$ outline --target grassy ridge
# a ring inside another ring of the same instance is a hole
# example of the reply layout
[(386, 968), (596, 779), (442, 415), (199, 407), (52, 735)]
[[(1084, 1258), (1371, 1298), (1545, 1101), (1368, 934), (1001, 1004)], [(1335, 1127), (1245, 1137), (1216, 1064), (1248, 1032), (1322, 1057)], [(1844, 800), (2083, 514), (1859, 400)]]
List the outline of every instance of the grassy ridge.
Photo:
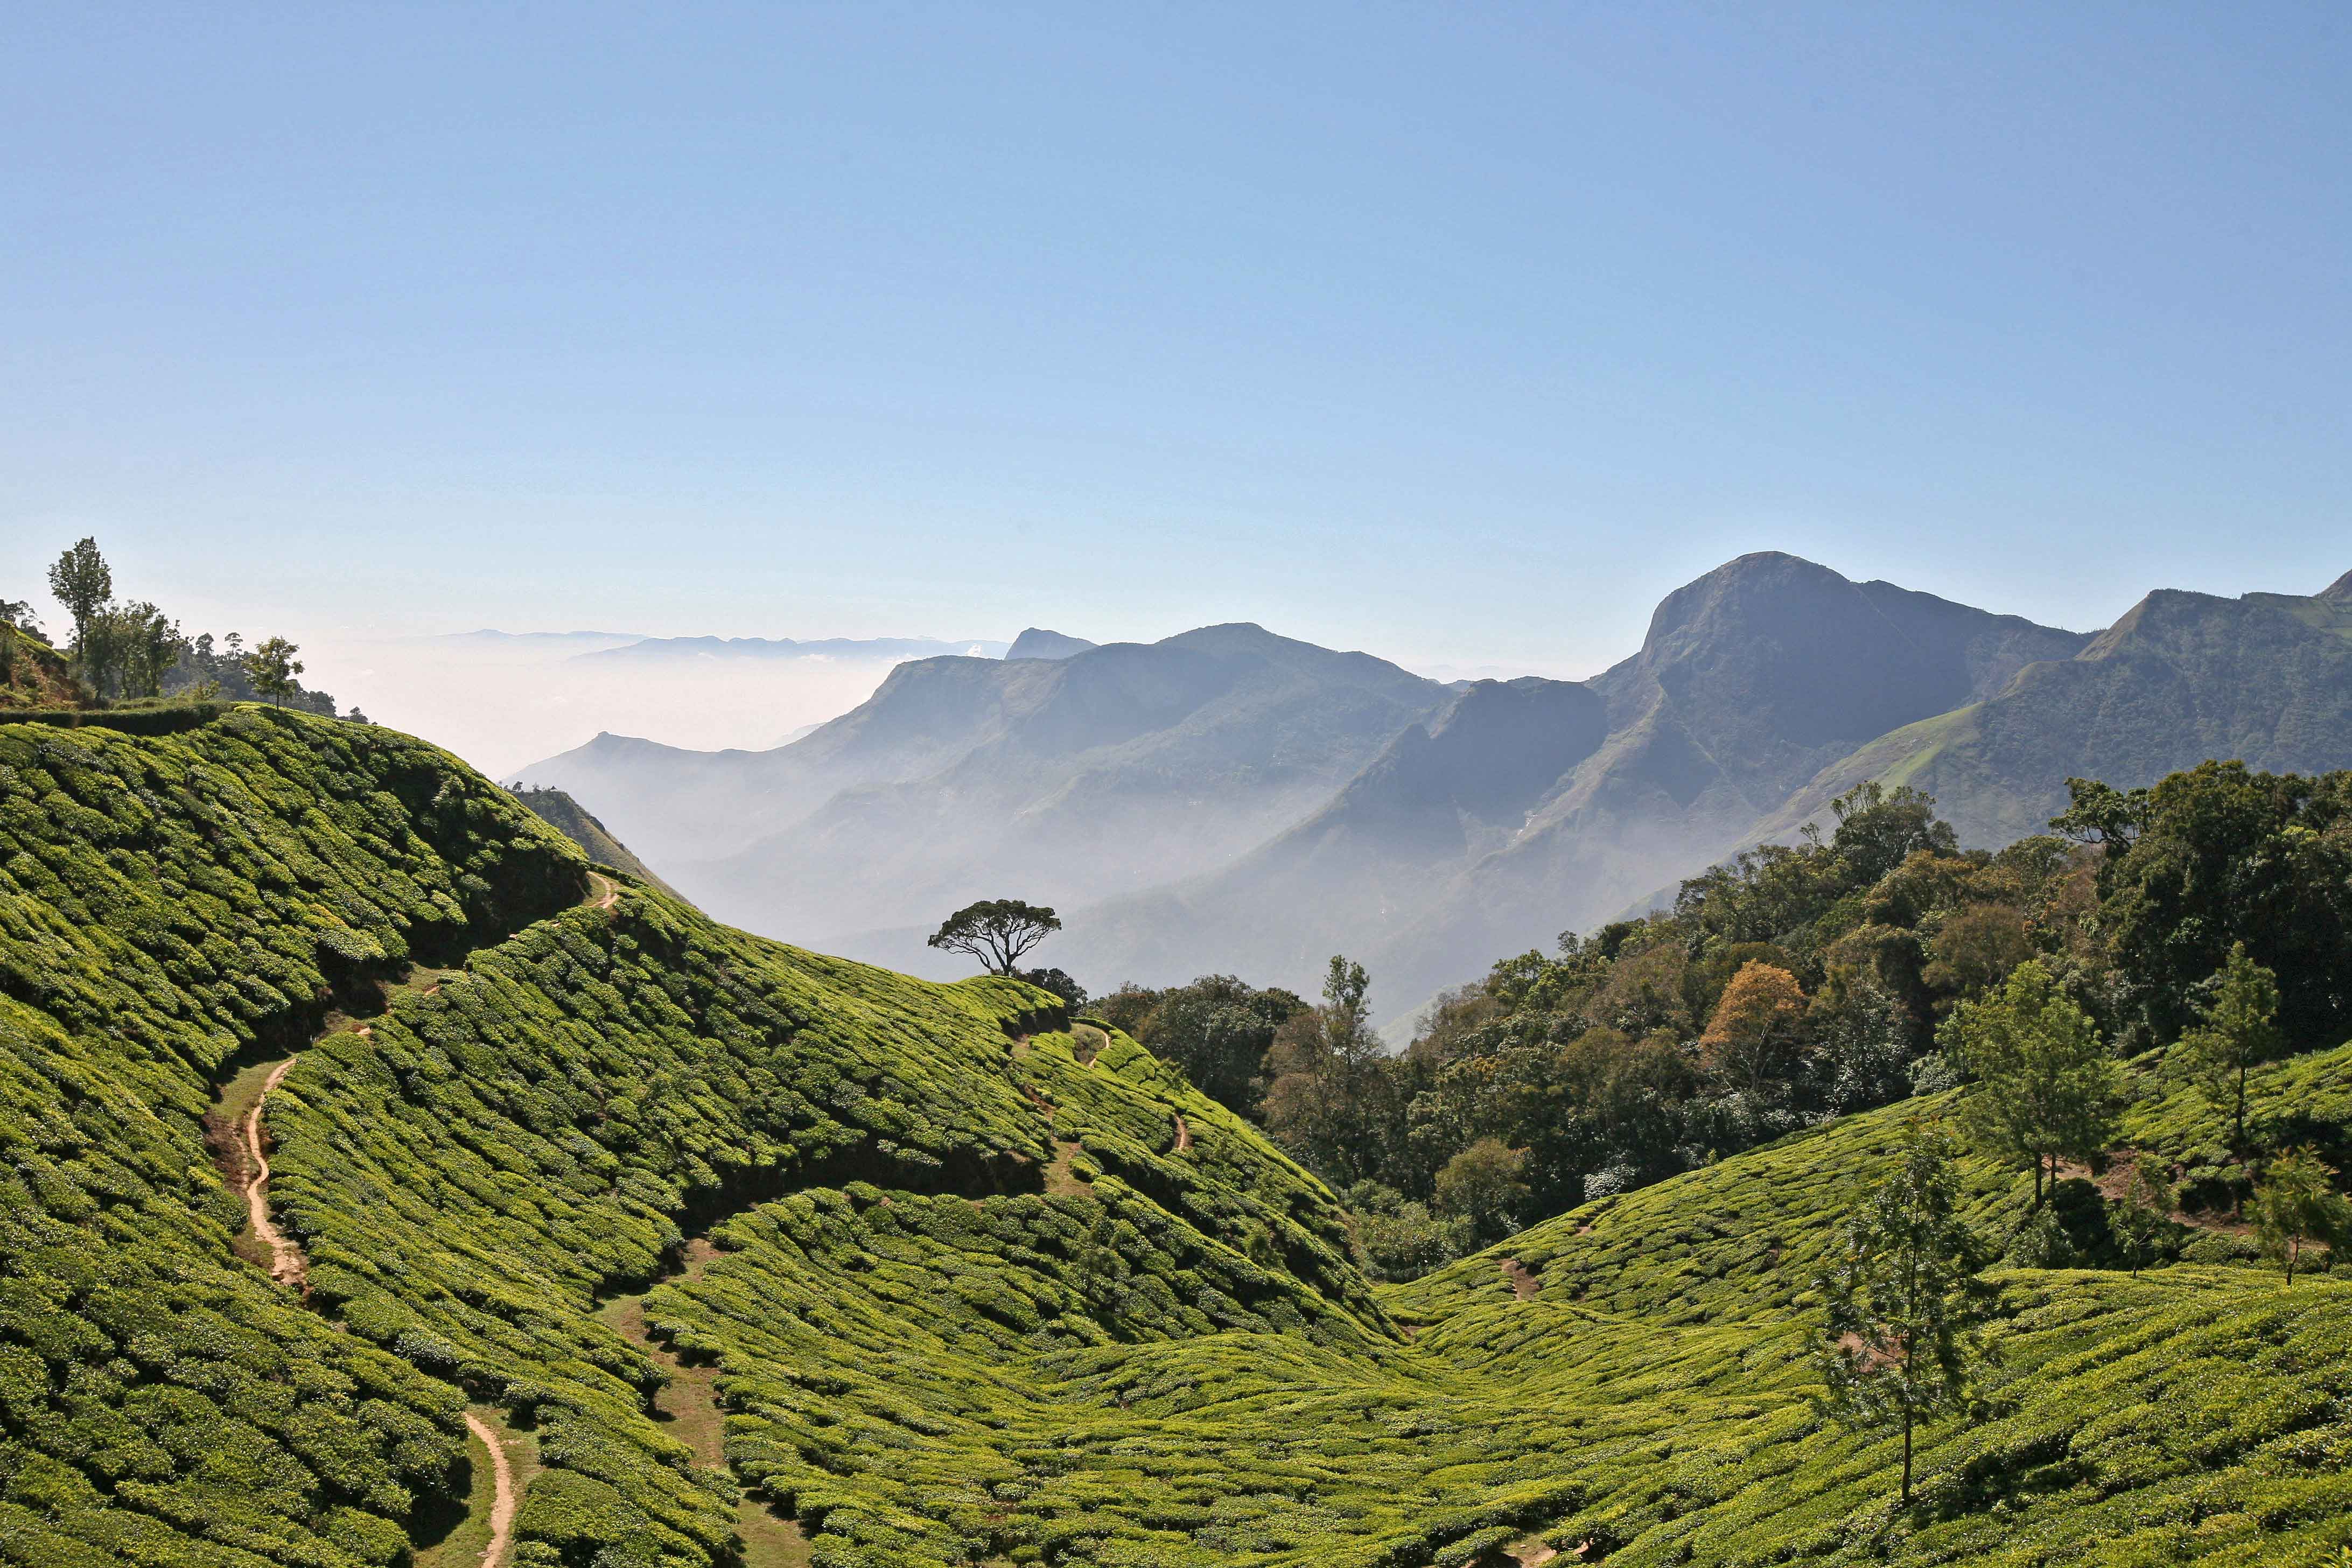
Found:
[(332, 1330), (230, 1252), (242, 1211), (207, 1159), (201, 1121), (215, 1082), (253, 1054), (305, 1039), (334, 999), (415, 952), (455, 952), (578, 896), (578, 856), (450, 757), (406, 738), (244, 708), (185, 734), (136, 740), (105, 730), (0, 725), (0, 1560), (34, 1564), (346, 1564), (393, 1563), (406, 1548), (404, 1523), (453, 1489), (462, 1454), (461, 1394), (403, 1360)]
[[(730, 1560), (743, 1486), (799, 1516), (823, 1568), (1039, 1562), (1065, 1568), (1486, 1565), (1535, 1541), (1619, 1563), (2320, 1563), (2352, 1536), (2352, 1287), (2326, 1276), (2288, 1291), (2221, 1234), (2182, 1231), (2184, 1264), (2148, 1272), (2015, 1271), (1982, 1410), (1927, 1434), (1919, 1508), (1891, 1510), (1893, 1444), (1826, 1426), (1810, 1405), (1811, 1282), (1835, 1222), (1929, 1100), (1850, 1118), (1559, 1217), (1412, 1285), (1373, 1291), (1350, 1262), (1344, 1220), (1323, 1187), (1125, 1037), (1066, 1020), (1045, 994), (1005, 981), (937, 985), (745, 937), (643, 886), (596, 908), (577, 850), (449, 758), (401, 736), (242, 708), (178, 735), (0, 727), (0, 1563), (389, 1565), (462, 1507), (464, 1404), (496, 1405), (535, 1451), (511, 1561), (541, 1568), (698, 1568)], [(232, 1253), (237, 1206), (204, 1155), (200, 1118), (215, 1092), (256, 1061), (308, 1045), (268, 1104), (278, 1221), (310, 1254), (307, 1309)], [(656, 1416), (663, 1373), (599, 1304), (646, 1287), (646, 1325), (716, 1377), (730, 1468), (710, 1469)], [(2352, 1047), (2263, 1069), (2256, 1116), (2339, 1134), (2352, 1099)], [(2214, 1164), (2220, 1126), (2192, 1096), (2156, 1094), (2131, 1121), (2132, 1141), (2186, 1170)], [(2023, 1178), (1969, 1168), (1974, 1218), (1999, 1230), (2022, 1214)], [(697, 1271), (661, 1282), (705, 1226), (720, 1250)]]

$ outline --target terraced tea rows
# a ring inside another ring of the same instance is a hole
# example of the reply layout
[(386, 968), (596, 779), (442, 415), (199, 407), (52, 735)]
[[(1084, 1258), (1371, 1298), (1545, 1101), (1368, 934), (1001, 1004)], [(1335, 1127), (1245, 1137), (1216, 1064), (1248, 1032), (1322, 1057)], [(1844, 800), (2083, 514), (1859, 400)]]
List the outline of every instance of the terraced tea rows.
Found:
[[(1894, 1509), (1891, 1444), (1830, 1426), (1812, 1407), (1811, 1280), (1834, 1223), (1928, 1100), (1849, 1119), (1559, 1218), (1413, 1284), (1373, 1290), (1351, 1262), (1345, 1219), (1322, 1186), (1126, 1037), (1008, 981), (937, 986), (746, 937), (601, 870), (450, 758), (384, 732), (247, 709), (168, 736), (0, 727), (0, 1563), (389, 1565), (425, 1546), (434, 1568), (489, 1542), (468, 1416), (519, 1457), (511, 1563), (606, 1568), (807, 1560), (824, 1568), (1013, 1563), (1100, 1568), (1569, 1561), (2320, 1564), (2352, 1541), (2352, 1290), (2331, 1276), (2286, 1290), (2227, 1235), (2182, 1233), (2171, 1268), (2006, 1274), (2005, 1359), (1975, 1416), (1927, 1433), (1918, 1507)], [(236, 1246), (247, 1205), (203, 1155), (203, 1112), (239, 1080), (268, 1092), (268, 1221), (308, 1258), (309, 1309)], [(2352, 1048), (2263, 1069), (2263, 1115), (2329, 1117), (2352, 1083)], [(2131, 1136), (2184, 1166), (2218, 1144), (2210, 1112), (2177, 1095), (2149, 1101)], [(1969, 1168), (1973, 1218), (1999, 1229), (2022, 1213), (2022, 1179)]]

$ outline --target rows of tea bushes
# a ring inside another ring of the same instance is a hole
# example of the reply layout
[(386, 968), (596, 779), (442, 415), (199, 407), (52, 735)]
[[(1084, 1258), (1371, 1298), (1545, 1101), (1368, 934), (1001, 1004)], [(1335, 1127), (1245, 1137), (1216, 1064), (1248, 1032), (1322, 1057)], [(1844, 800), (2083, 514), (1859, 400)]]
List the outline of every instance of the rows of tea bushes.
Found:
[[(535, 1425), (544, 1468), (523, 1500), (516, 1562), (704, 1562), (727, 1550), (734, 1498), (647, 1414), (660, 1373), (594, 1311), (599, 1295), (644, 1287), (676, 1262), (688, 1229), (765, 1198), (866, 1183), (964, 1215), (971, 1198), (1034, 1209), (1055, 1165), (1093, 1189), (1076, 1206), (1117, 1215), (1080, 1226), (1107, 1239), (1056, 1255), (1071, 1269), (1147, 1235), (1162, 1273), (1159, 1290), (1121, 1294), (1108, 1331), (1203, 1331), (1230, 1325), (1358, 1342), (1381, 1331), (1381, 1310), (1349, 1261), (1338, 1208), (1319, 1184), (1122, 1037), (1082, 1064), (1035, 990), (999, 980), (938, 986), (745, 937), (641, 887), (608, 909), (581, 907), (472, 955), (465, 976), (401, 998), (368, 1029), (333, 1034), (299, 1061), (273, 1099), (275, 1193), (284, 1225), (309, 1250), (312, 1299), (363, 1337)], [(1081, 1311), (1061, 1331), (1082, 1343)]]
[[(1381, 1293), (1411, 1339), (1200, 1322), (1198, 1304), (1222, 1299), (1219, 1277), (1128, 1217), (1132, 1194), (1106, 1176), (1086, 1196), (951, 1199), (861, 1186), (767, 1203), (716, 1233), (725, 1252), (697, 1279), (656, 1289), (646, 1319), (685, 1352), (718, 1361), (736, 1468), (814, 1525), (817, 1561), (830, 1568), (1009, 1561), (1098, 1568), (1468, 1563), (1532, 1538), (1615, 1563), (2329, 1563), (2352, 1537), (2352, 1289), (2328, 1279), (2283, 1290), (2275, 1272), (2180, 1265), (2145, 1272), (2014, 1270), (2002, 1275), (2001, 1353), (1975, 1415), (1923, 1433), (1921, 1504), (1906, 1515), (1892, 1507), (1895, 1441), (1848, 1434), (1814, 1411), (1810, 1288), (1829, 1231), (1895, 1145), (1902, 1117), (1933, 1104), (1872, 1112), (1566, 1217), (1422, 1282)], [(2020, 1219), (2026, 1198), (2009, 1173), (1969, 1166), (1973, 1220), (1993, 1232)], [(1538, 1266), (1531, 1298), (1513, 1289), (1505, 1258)]]
[(585, 878), (576, 853), (453, 759), (407, 738), (247, 708), (172, 735), (135, 739), (107, 729), (0, 724), (0, 1561), (49, 1568), (122, 1563), (235, 1568), (274, 1563), (346, 1568), (400, 1561), (412, 1519), (446, 1501), (463, 1475), (462, 1394), (405, 1360), (334, 1329), (229, 1251), (243, 1212), (206, 1154), (202, 1120), (216, 1079), (241, 1058), (303, 1041), (333, 1003), (414, 953), (455, 954), (579, 898)]
[[(2151, 1270), (2011, 1270), (1980, 1408), (1923, 1434), (1918, 1504), (1894, 1507), (1895, 1442), (1832, 1426), (1814, 1409), (1812, 1280), (1833, 1231), (1932, 1098), (1851, 1117), (1580, 1208), (1405, 1287), (1369, 1288), (1328, 1191), (1132, 1041), (1006, 980), (937, 985), (745, 937), (641, 885), (601, 908), (577, 851), (450, 758), (383, 731), (245, 708), (173, 735), (0, 726), (0, 1563), (393, 1564), (463, 1489), (462, 1404), (489, 1400), (537, 1439), (510, 1561), (520, 1568), (718, 1568), (733, 1561), (736, 1493), (745, 1486), (803, 1520), (820, 1568), (1036, 1563), (1056, 1568), (1488, 1568), (1535, 1542), (1611, 1563), (2334, 1564), (2352, 1530), (2352, 1288), (2326, 1271), (2289, 1289), (2222, 1233), (2180, 1227)], [(268, 1109), (278, 1221), (310, 1254), (307, 1305), (230, 1252), (238, 1207), (205, 1154), (200, 1116), (229, 1073), (299, 1047)], [(684, 1354), (716, 1363), (730, 1468), (705, 1469), (655, 1416), (661, 1370), (596, 1311), (601, 1297), (646, 1288), (645, 1320)], [(2352, 1087), (2352, 1048), (2261, 1068), (2253, 1114), (2335, 1148)], [(2217, 1159), (2221, 1129), (2152, 1053), (2126, 1138), (2187, 1172)], [(1997, 1236), (2024, 1215), (2024, 1178), (1968, 1165), (1970, 1220)], [(698, 1273), (661, 1282), (701, 1231), (721, 1248)]]

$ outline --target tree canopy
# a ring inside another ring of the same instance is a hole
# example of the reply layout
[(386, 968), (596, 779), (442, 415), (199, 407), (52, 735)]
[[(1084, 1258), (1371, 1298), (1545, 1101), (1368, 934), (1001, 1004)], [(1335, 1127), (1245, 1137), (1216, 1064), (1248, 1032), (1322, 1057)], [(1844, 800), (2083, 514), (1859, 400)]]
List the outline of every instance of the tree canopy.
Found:
[(927, 941), (933, 949), (963, 952), (978, 959), (990, 973), (1009, 976), (1014, 974), (1019, 960), (1063, 924), (1054, 910), (1016, 900), (992, 900), (974, 902), (953, 913)]

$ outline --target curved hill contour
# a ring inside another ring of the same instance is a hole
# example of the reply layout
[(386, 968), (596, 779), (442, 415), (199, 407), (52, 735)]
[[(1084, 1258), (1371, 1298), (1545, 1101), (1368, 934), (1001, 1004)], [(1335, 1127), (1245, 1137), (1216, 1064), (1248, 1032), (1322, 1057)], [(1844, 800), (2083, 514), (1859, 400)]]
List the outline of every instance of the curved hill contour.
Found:
[[(387, 1568), (447, 1534), (468, 1492), (468, 1404), (530, 1438), (507, 1558), (519, 1568), (752, 1568), (777, 1540), (821, 1568), (1036, 1563), (1054, 1568), (1415, 1568), (1563, 1559), (1620, 1563), (2319, 1563), (2352, 1510), (2340, 1415), (2352, 1395), (2352, 1288), (2330, 1277), (2283, 1292), (2231, 1237), (2147, 1275), (2021, 1271), (2005, 1276), (2007, 1361), (1980, 1418), (1931, 1432), (1916, 1513), (1891, 1512), (1892, 1445), (1824, 1426), (1810, 1406), (1811, 1278), (1836, 1220), (1884, 1163), (1909, 1105), (1843, 1121), (1551, 1222), (1415, 1285), (1375, 1291), (1351, 1263), (1345, 1218), (1322, 1186), (1133, 1042), (1014, 981), (932, 984), (730, 931), (651, 888), (589, 872), (576, 848), (454, 759), (396, 733), (247, 706), (165, 737), (0, 724), (0, 1552), (21, 1563)], [(246, 1205), (205, 1155), (206, 1106), (241, 1073), (292, 1052), (266, 1102), (272, 1225), (308, 1257), (307, 1300), (235, 1251)], [(2263, 1069), (2257, 1096), (2339, 1125), (2352, 1100), (2352, 1048)], [(2151, 1105), (2132, 1136), (2167, 1153), (2210, 1145), (2220, 1124), (2179, 1097)], [(673, 1430), (672, 1358), (717, 1400), (724, 1433)], [(1970, 1169), (1979, 1222), (2014, 1223), (2024, 1179)]]

